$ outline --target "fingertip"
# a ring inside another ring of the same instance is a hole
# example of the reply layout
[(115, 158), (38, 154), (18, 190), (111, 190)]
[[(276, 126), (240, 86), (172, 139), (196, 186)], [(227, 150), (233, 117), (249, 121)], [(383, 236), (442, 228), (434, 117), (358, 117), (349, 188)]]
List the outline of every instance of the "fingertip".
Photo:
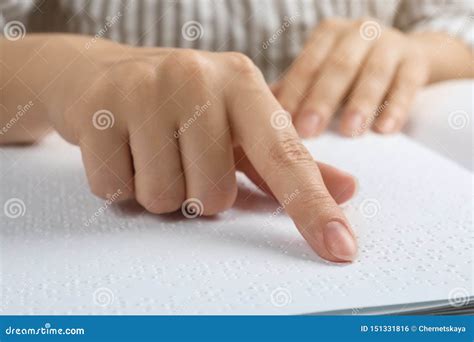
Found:
[(354, 232), (347, 225), (342, 223), (344, 220), (340, 218), (330, 219), (327, 224), (323, 224), (321, 228), (315, 227), (314, 228), (313, 234), (303, 234), (306, 240), (315, 253), (320, 257), (325, 260), (336, 263), (351, 263), (357, 258), (358, 252), (358, 248)]
[(357, 137), (363, 135), (367, 128), (366, 122), (364, 115), (358, 112), (347, 112), (342, 115), (342, 117), (340, 121), (339, 130), (341, 134), (347, 137)]
[(385, 134), (389, 134), (397, 132), (397, 129), (398, 125), (396, 119), (392, 117), (389, 117), (373, 126), (375, 130), (380, 133)]
[(301, 138), (309, 138), (313, 137), (321, 132), (323, 125), (323, 121), (320, 115), (313, 111), (308, 111), (302, 113), (298, 115), (295, 121), (295, 127)]
[(356, 241), (352, 231), (343, 223), (337, 220), (333, 220), (335, 221), (328, 222), (324, 228), (324, 232), (323, 233), (325, 246), (329, 253), (335, 257), (339, 261), (350, 262), (354, 261), (357, 255), (357, 250), (358, 250)]

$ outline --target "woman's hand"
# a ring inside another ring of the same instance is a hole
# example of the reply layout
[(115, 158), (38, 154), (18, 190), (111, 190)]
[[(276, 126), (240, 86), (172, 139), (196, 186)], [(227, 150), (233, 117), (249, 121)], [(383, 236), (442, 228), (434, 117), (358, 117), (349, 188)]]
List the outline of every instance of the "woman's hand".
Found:
[[(354, 235), (338, 204), (354, 195), (355, 181), (350, 175), (324, 164), (317, 165), (307, 150), (301, 143), (289, 117), (272, 94), (259, 71), (247, 57), (237, 53), (214, 53), (192, 50), (128, 47), (105, 41), (96, 41), (91, 46), (89, 38), (73, 36), (37, 36), (7, 44), (7, 60), (2, 61), (10, 70), (21, 69), (19, 88), (24, 83), (38, 96), (50, 121), (64, 138), (80, 147), (91, 191), (102, 198), (116, 197), (119, 189), (121, 199), (134, 197), (150, 212), (160, 214), (180, 210), (187, 199), (199, 208), (190, 214), (212, 215), (231, 207), (236, 197), (237, 189), (235, 170), (242, 170), (256, 183), (282, 203), (303, 236), (321, 257), (335, 261), (349, 261), (354, 259), (357, 249)], [(22, 89), (7, 86), (3, 87), (11, 96), (6, 108), (25, 102), (18, 97)], [(27, 61), (27, 51), (35, 51), (40, 55), (34, 63)], [(17, 54), (11, 54), (16, 47)]]
[(292, 113), (295, 126), (299, 134), (304, 137), (310, 137), (322, 133), (337, 111), (341, 107), (340, 132), (348, 136), (358, 136), (370, 128), (381, 133), (393, 133), (399, 131), (406, 121), (409, 107), (417, 91), (428, 81), (430, 74), (430, 63), (419, 40), (398, 30), (381, 26), (374, 20), (351, 21), (344, 19), (333, 19), (322, 23), (315, 29), (301, 54), (295, 61), (285, 76), (272, 87), (283, 108)]

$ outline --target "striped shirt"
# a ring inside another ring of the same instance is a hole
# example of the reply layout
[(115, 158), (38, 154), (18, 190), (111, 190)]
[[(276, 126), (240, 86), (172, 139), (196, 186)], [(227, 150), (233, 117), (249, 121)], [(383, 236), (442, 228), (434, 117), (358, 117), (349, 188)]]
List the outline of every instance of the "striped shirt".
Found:
[(155, 46), (180, 47), (220, 51), (239, 51), (251, 57), (269, 81), (274, 80), (288, 66), (301, 50), (309, 34), (321, 20), (337, 16), (354, 19), (369, 17), (375, 18), (381, 24), (395, 27), (407, 32), (418, 31), (441, 31), (464, 40), (470, 47), (474, 46), (473, 28), (474, 18), (473, 1), (465, 0), (295, 0), (0, 0), (0, 28), (4, 35), (13, 21), (22, 23), (27, 32), (65, 32), (85, 34), (137, 46)]

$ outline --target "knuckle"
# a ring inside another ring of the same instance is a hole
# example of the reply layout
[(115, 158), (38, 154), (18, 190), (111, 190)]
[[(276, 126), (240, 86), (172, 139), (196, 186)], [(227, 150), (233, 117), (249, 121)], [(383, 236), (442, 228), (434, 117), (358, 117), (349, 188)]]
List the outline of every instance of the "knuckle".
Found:
[(229, 52), (225, 54), (228, 64), (232, 70), (237, 71), (243, 73), (252, 75), (257, 73), (257, 69), (253, 61), (246, 55), (242, 53), (236, 52)]
[(341, 73), (351, 73), (358, 67), (358, 63), (354, 58), (350, 57), (350, 54), (342, 53), (344, 54), (333, 55), (329, 60), (330, 65), (333, 65), (334, 68)]
[(133, 188), (131, 185), (130, 187), (126, 187), (122, 190), (120, 190), (120, 196), (118, 197), (118, 201), (123, 201), (128, 200), (134, 198), (134, 193)]
[(135, 60), (128, 60), (120, 61), (113, 65), (108, 69), (106, 77), (98, 77), (83, 95), (86, 103), (90, 103), (103, 102), (103, 99), (109, 99), (117, 95), (117, 89), (126, 94), (134, 95), (138, 92), (147, 91), (151, 93), (156, 92), (157, 82), (157, 68), (151, 60), (147, 59), (138, 58)]
[(137, 61), (133, 62), (133, 70), (129, 70), (127, 71), (132, 71), (137, 75), (139, 79), (153, 79), (156, 75), (156, 66), (153, 64), (149, 62), (144, 60), (145, 61)]
[[(203, 53), (196, 50), (188, 49), (184, 49), (176, 53), (178, 54), (174, 57), (179, 61), (178, 66), (186, 77), (192, 76), (202, 79), (207, 79), (209, 76), (213, 69), (211, 61), (206, 57)], [(176, 62), (172, 60), (174, 58), (168, 58), (168, 62), (173, 63), (171, 70), (176, 70)]]
[(149, 60), (145, 58), (140, 58), (138, 59), (132, 59), (134, 60), (129, 59), (121, 61), (115, 64), (111, 68), (112, 73), (118, 73), (122, 75), (154, 75), (156, 72), (156, 68), (154, 64)]
[(388, 69), (386, 64), (381, 61), (370, 61), (366, 66), (366, 71), (369, 76), (371, 79), (380, 80), (384, 79), (388, 73)]
[(142, 198), (142, 201), (138, 200), (139, 203), (149, 212), (156, 214), (162, 214), (169, 213), (177, 211), (180, 207), (181, 206), (181, 202), (171, 199), (149, 199), (145, 201), (144, 202)]
[(215, 215), (228, 209), (232, 207), (237, 197), (237, 186), (235, 185), (225, 190), (212, 191), (203, 196), (203, 215), (208, 216)]
[[(110, 75), (114, 75), (114, 84), (121, 89), (125, 93), (133, 97), (147, 95), (155, 93), (158, 85), (157, 80), (157, 70), (155, 65), (149, 60), (137, 60), (133, 61), (127, 61), (113, 67)], [(104, 88), (109, 92), (115, 88), (108, 86)], [(111, 96), (110, 92), (107, 96)]]
[(99, 179), (95, 178), (90, 180), (90, 188), (92, 193), (96, 196), (102, 199), (107, 200), (111, 198), (112, 196), (117, 199), (122, 200), (128, 199), (128, 198), (132, 197), (130, 191), (122, 189), (121, 188), (104, 184)]
[(180, 198), (176, 195), (172, 196), (163, 195), (160, 191), (156, 191), (147, 189), (146, 191), (137, 191), (136, 196), (138, 202), (148, 211), (155, 214), (161, 214), (168, 213), (176, 211), (180, 208), (184, 198)]
[(122, 79), (125, 78), (130, 82), (127, 82), (132, 89), (144, 84), (149, 85), (152, 83), (155, 83), (157, 73), (156, 66), (148, 60), (136, 60), (132, 61), (127, 61), (122, 63), (114, 68), (118, 68), (119, 73), (113, 73), (117, 75)]
[(308, 151), (300, 141), (297, 137), (287, 134), (283, 134), (276, 143), (273, 143), (270, 147), (269, 151), (269, 155), (272, 161), (280, 168), (286, 168), (292, 165), (297, 164), (314, 164), (314, 160)]
[(303, 208), (313, 208), (311, 209), (317, 208), (323, 210), (332, 206), (333, 201), (329, 194), (325, 188), (323, 184), (315, 184), (313, 183), (309, 186), (305, 186), (305, 188), (301, 190), (299, 196), (298, 195), (299, 205)]
[(90, 189), (93, 194), (98, 197), (102, 199), (106, 199), (108, 191), (103, 187), (100, 186), (93, 183), (90, 184)]
[(133, 189), (131, 189), (125, 184), (115, 175), (109, 171), (111, 166), (105, 164), (97, 168), (88, 166), (86, 168), (87, 180), (91, 191), (94, 195), (102, 199), (107, 200), (111, 198), (115, 200), (124, 200), (133, 197)]

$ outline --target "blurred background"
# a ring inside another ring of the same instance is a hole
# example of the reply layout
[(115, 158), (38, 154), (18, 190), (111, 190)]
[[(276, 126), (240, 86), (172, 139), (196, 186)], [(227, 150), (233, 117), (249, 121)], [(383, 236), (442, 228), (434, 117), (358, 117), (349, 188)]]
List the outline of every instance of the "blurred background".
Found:
[[(292, 0), (12, 0), (0, 0), (0, 28), (4, 34), (17, 34), (37, 32), (65, 32), (82, 34), (108, 39), (135, 46), (159, 46), (192, 48), (217, 51), (239, 51), (251, 57), (270, 82), (276, 79), (281, 72), (286, 69), (300, 52), (311, 31), (322, 21), (336, 17), (356, 19), (372, 17), (382, 25), (393, 26), (405, 32), (418, 31), (442, 31), (462, 39), (472, 47), (474, 42), (473, 31), (473, 1), (451, 0)], [(367, 27), (367, 34), (377, 34), (378, 27)]]

